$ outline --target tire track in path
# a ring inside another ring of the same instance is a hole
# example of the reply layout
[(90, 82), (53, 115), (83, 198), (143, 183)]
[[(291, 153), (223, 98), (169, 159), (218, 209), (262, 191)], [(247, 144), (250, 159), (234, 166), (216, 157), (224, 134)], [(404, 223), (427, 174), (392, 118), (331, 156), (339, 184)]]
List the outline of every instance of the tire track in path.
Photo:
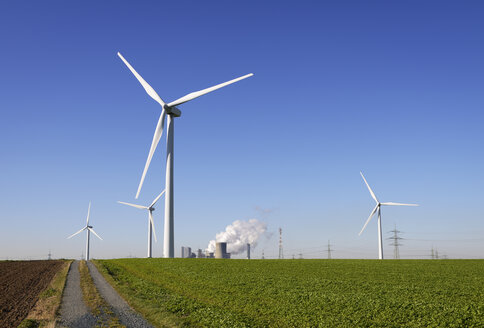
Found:
[(60, 310), (60, 320), (56, 326), (58, 327), (81, 328), (90, 328), (96, 325), (97, 321), (83, 301), (83, 297), (80, 284), (79, 261), (74, 261), (71, 265), (68, 273), (62, 299)]
[(127, 327), (146, 328), (153, 328), (153, 326), (146, 321), (142, 316), (135, 312), (104, 278), (99, 272), (94, 264), (87, 262), (90, 274), (99, 293), (110, 306), (111, 306), (112, 310), (121, 323)]

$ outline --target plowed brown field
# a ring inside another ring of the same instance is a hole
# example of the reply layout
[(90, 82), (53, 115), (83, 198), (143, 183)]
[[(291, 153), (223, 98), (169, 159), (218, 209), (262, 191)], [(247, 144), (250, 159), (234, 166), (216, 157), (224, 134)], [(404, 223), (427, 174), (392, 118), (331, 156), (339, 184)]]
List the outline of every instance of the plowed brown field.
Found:
[(41, 291), (47, 287), (57, 271), (62, 268), (63, 261), (8, 261), (6, 262), (0, 262), (0, 327), (4, 328), (17, 327), (20, 323), (27, 315), (36, 302)]

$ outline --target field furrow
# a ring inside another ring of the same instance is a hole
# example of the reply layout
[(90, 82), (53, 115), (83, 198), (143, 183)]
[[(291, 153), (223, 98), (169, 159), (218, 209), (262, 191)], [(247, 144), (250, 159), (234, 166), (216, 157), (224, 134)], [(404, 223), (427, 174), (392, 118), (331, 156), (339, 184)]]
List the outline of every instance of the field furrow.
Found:
[(62, 267), (64, 261), (6, 261), (0, 263), (0, 327), (17, 327), (20, 322), (25, 318), (38, 299), (39, 295), (49, 284), (54, 276)]

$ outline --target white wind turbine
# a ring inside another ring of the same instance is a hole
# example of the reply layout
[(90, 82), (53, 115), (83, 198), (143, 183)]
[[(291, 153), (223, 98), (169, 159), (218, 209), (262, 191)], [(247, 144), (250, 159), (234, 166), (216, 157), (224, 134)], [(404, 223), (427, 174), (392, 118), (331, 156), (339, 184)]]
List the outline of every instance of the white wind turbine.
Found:
[(101, 240), (103, 239), (92, 229), (93, 227), (89, 225), (89, 221), (90, 213), (91, 201), (89, 204), (87, 217), (86, 226), (77, 232), (66, 238), (68, 239), (80, 233), (85, 230), (86, 230), (87, 234), (86, 245), (86, 261), (89, 261), (89, 257), (90, 233), (91, 232), (95, 235)]
[(152, 213), (155, 209), (154, 206), (156, 203), (161, 197), (165, 192), (165, 190), (163, 190), (163, 192), (158, 195), (151, 204), (150, 206), (145, 206), (134, 204), (118, 201), (118, 203), (124, 204), (130, 206), (141, 209), (145, 209), (148, 210), (148, 248), (147, 257), (150, 258), (152, 257), (152, 234), (153, 232), (155, 238), (155, 242), (157, 242), (156, 233), (155, 231), (153, 218)]
[(152, 98), (161, 105), (162, 109), (155, 131), (146, 163), (142, 175), (135, 199), (137, 199), (141, 190), (145, 176), (158, 143), (162, 135), (165, 118), (168, 115), (167, 124), (167, 146), (166, 169), (166, 180), (165, 184), (166, 188), (165, 203), (164, 243), (163, 253), (164, 257), (170, 258), (174, 257), (174, 206), (173, 183), (174, 136), (174, 118), (181, 116), (181, 111), (175, 106), (177, 106), (223, 87), (249, 77), (254, 74), (248, 74), (238, 78), (198, 91), (190, 93), (170, 103), (165, 103), (155, 91), (135, 70), (126, 60), (118, 51), (118, 55), (121, 59), (135, 76), (148, 94)]
[(362, 172), (360, 172), (361, 175), (372, 197), (376, 201), (376, 205), (362, 229), (359, 234), (360, 236), (378, 209), (378, 231), (379, 253), (379, 259), (383, 259), (383, 247), (382, 240), (381, 217), (381, 206), (418, 206), (418, 204), (407, 204), (390, 202), (382, 203), (379, 202), (374, 193), (367, 182)]

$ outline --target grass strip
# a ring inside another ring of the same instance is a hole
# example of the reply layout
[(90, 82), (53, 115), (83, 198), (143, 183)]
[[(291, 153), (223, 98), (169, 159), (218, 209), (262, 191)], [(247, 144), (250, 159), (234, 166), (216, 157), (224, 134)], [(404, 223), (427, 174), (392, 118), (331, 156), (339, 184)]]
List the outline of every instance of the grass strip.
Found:
[[(139, 313), (151, 324), (156, 327), (198, 327), (202, 326), (194, 323), (189, 324), (178, 315), (171, 312), (154, 302), (150, 302), (140, 293), (136, 292), (136, 288), (132, 288), (132, 281), (120, 281), (117, 275), (110, 271), (108, 267), (104, 265), (103, 260), (93, 260), (92, 262), (98, 269), (105, 279), (132, 308)], [(140, 287), (140, 291), (144, 289), (137, 285), (137, 287)]]
[(127, 328), (120, 323), (118, 318), (116, 317), (111, 308), (99, 293), (95, 285), (89, 272), (89, 269), (85, 261), (81, 261), (79, 266), (80, 276), (80, 283), (84, 301), (91, 310), (96, 317), (98, 321), (96, 327), (123, 328)]
[(31, 328), (35, 327), (48, 328), (54, 328), (56, 323), (56, 319), (61, 302), (63, 290), (64, 290), (66, 279), (69, 268), (72, 262), (71, 260), (66, 260), (60, 270), (55, 275), (47, 288), (39, 294), (39, 299), (26, 317), (19, 326), (19, 328)]

